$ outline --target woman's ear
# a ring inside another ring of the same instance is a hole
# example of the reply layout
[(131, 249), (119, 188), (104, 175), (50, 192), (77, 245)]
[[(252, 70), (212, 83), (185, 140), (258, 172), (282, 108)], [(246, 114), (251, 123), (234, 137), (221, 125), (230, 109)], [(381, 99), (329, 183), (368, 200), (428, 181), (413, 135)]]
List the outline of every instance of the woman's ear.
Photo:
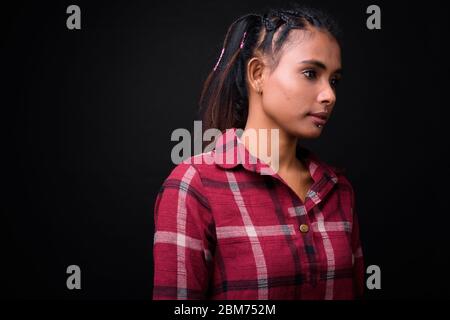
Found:
[(265, 65), (263, 60), (259, 57), (253, 57), (248, 61), (247, 66), (247, 75), (249, 83), (251, 90), (259, 94), (263, 93), (262, 92), (263, 85), (264, 79), (264, 71)]

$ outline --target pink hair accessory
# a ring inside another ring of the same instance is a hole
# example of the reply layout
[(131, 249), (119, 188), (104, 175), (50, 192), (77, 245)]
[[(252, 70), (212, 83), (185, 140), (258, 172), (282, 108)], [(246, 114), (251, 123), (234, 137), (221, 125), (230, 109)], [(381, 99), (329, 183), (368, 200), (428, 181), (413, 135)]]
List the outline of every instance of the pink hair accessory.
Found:
[[(224, 51), (225, 47), (223, 47), (219, 58), (213, 70), (216, 71), (217, 68), (222, 58)], [(244, 32), (240, 45), (241, 50), (243, 47), (246, 35), (246, 32)]]
[(244, 32), (243, 37), (240, 44), (240, 48), (242, 49), (243, 47), (246, 35), (246, 32)]
[(223, 47), (219, 58), (214, 68), (214, 70), (215, 72), (220, 62), (224, 52), (225, 47), (224, 49)]

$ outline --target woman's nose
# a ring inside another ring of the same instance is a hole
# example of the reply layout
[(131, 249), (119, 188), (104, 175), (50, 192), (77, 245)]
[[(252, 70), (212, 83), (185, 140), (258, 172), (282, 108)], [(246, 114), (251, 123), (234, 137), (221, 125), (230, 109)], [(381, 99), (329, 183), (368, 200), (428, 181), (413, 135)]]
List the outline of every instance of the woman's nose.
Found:
[(321, 91), (319, 93), (318, 99), (320, 103), (325, 105), (331, 107), (333, 106), (336, 100), (336, 96), (334, 91), (330, 84), (326, 85), (325, 85)]

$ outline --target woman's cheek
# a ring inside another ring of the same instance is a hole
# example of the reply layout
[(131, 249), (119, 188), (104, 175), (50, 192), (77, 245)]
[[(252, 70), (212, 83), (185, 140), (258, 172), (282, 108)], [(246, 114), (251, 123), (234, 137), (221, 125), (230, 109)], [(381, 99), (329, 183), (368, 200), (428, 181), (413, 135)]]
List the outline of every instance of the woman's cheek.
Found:
[(267, 86), (268, 89), (263, 90), (262, 104), (263, 102), (263, 108), (266, 114), (275, 119), (279, 118), (283, 112), (283, 107), (286, 103), (285, 98), (280, 92), (280, 88), (277, 86), (271, 85), (273, 86)]

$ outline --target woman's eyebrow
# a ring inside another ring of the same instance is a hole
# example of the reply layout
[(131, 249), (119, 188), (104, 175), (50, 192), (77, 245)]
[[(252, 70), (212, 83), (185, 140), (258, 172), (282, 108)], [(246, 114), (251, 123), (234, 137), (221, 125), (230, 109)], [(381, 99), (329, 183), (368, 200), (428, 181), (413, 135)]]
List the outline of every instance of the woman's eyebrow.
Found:
[[(322, 70), (327, 70), (327, 69), (326, 65), (322, 62), (318, 60), (306, 60), (299, 62), (302, 64), (309, 64), (317, 66), (319, 68), (324, 69)], [(336, 73), (343, 75), (342, 74), (342, 68), (338, 68), (338, 69), (333, 72)]]

